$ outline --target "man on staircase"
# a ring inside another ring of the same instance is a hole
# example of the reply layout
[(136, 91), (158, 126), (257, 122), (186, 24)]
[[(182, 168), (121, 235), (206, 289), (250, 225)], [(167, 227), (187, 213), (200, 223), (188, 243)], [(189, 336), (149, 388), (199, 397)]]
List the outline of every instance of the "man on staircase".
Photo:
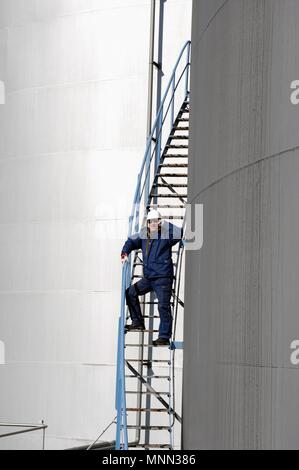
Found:
[(130, 313), (132, 324), (126, 327), (126, 331), (143, 331), (145, 327), (141, 311), (138, 297), (144, 295), (149, 292), (154, 291), (158, 300), (158, 307), (160, 318), (159, 336), (157, 340), (153, 342), (153, 346), (169, 346), (172, 332), (172, 314), (170, 305), (174, 275), (172, 256), (172, 246), (181, 241), (183, 233), (182, 229), (168, 222), (162, 222), (160, 213), (156, 210), (151, 210), (147, 216), (147, 226), (142, 228), (140, 232), (129, 237), (122, 249), (121, 256), (122, 263), (126, 262), (131, 251), (135, 250), (142, 249), (143, 259), (143, 278), (136, 283), (131, 285), (126, 291), (126, 300)]

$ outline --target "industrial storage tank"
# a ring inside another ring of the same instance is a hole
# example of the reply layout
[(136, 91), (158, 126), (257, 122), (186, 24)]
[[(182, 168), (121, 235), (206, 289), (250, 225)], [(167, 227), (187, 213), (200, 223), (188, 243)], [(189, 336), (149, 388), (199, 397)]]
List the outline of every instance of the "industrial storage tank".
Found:
[(196, 0), (193, 5), (191, 88), (190, 168), (188, 201), (193, 204), (200, 203), (204, 205), (203, 246), (199, 252), (186, 252), (185, 333), (183, 405), (184, 411), (184, 449), (298, 449), (299, 414), (298, 387), (299, 289), (298, 213), (299, 201), (299, 161), (298, 139), (299, 117), (298, 95), (299, 31), (297, 27), (299, 16), (299, 3), (291, 0)]
[[(0, 4), (0, 81), (5, 84), (6, 102), (0, 108), (0, 337), (1, 353), (0, 378), (0, 419), (8, 423), (39, 423), (43, 418), (49, 427), (46, 434), (46, 449), (56, 449), (89, 444), (115, 417), (114, 393), (116, 368), (117, 326), (120, 304), (121, 271), (120, 250), (127, 233), (129, 212), (146, 141), (149, 45), (151, 1), (130, 0), (2, 0)], [(165, 84), (183, 43), (190, 37), (191, 0), (168, 0), (165, 5), (164, 62)], [(0, 440), (0, 449), (40, 449), (42, 442), (41, 434), (34, 433)], [(112, 426), (103, 438), (111, 441), (116, 435)]]

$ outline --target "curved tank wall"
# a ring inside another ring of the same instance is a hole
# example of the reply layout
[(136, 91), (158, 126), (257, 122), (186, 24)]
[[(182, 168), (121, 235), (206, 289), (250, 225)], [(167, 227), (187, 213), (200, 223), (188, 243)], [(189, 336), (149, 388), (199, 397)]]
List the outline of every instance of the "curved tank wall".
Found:
[(184, 435), (183, 444), (185, 449), (298, 449), (299, 415), (298, 389), (299, 385), (298, 365), (291, 363), (291, 343), (299, 337), (299, 289), (298, 213), (299, 201), (299, 152), (298, 147), (299, 107), (290, 103), (291, 82), (299, 77), (298, 27), (299, 3), (294, 0), (199, 0), (193, 3), (192, 49), (189, 202), (204, 204), (204, 242), (200, 252), (186, 252), (186, 265), (184, 381), (183, 399), (184, 415)]
[[(95, 439), (115, 416), (114, 402), (115, 368), (121, 273), (119, 253), (127, 232), (127, 221), (137, 177), (145, 147), (147, 109), (150, 0), (1, 0), (0, 5), (0, 78), (6, 87), (6, 104), (0, 106), (0, 333), (1, 348), (5, 343), (5, 364), (0, 366), (0, 416), (4, 422), (38, 422), (43, 418), (49, 426), (46, 439), (46, 448), (64, 448), (87, 443)], [(173, 15), (174, 23), (165, 29), (165, 43), (168, 47), (165, 57), (165, 68), (173, 64), (183, 43), (190, 37), (191, 0), (173, 0), (166, 3), (166, 15)], [(0, 448), (41, 448), (41, 435), (35, 434), (0, 440)], [(103, 437), (107, 440), (114, 438), (115, 429), (111, 428)]]

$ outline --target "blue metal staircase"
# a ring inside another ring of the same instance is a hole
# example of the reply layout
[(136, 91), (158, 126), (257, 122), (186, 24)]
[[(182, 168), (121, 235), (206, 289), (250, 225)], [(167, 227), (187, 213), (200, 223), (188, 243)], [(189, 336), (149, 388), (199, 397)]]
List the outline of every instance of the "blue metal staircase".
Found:
[[(124, 264), (122, 273), (121, 306), (119, 321), (116, 388), (117, 427), (116, 434), (116, 450), (127, 450), (132, 448), (149, 449), (174, 449), (174, 433), (181, 424), (181, 417), (176, 410), (176, 371), (175, 362), (177, 349), (182, 349), (182, 342), (176, 342), (177, 323), (181, 321), (184, 312), (183, 287), (181, 280), (182, 268), (184, 261), (184, 241), (173, 247), (174, 271), (175, 276), (172, 290), (173, 334), (170, 348), (156, 348), (152, 346), (153, 335), (158, 332), (159, 318), (157, 303), (153, 293), (146, 294), (140, 300), (146, 327), (145, 332), (129, 332), (125, 334), (125, 326), (129, 317), (125, 299), (125, 289), (142, 277), (142, 253), (139, 249), (130, 255), (128, 262)], [(163, 219), (174, 223), (179, 226), (184, 226), (187, 196), (189, 127), (189, 79), (191, 44), (189, 40), (183, 47), (175, 66), (160, 107), (149, 139), (139, 175), (129, 222), (128, 237), (139, 231), (144, 226), (147, 212), (151, 208), (159, 209)]]

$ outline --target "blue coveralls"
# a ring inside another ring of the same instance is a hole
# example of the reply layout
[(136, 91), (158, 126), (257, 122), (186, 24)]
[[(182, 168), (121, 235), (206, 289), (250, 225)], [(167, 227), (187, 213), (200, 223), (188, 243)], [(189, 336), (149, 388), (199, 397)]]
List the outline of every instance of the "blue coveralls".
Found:
[(143, 325), (143, 320), (138, 297), (154, 290), (158, 300), (158, 307), (160, 318), (159, 337), (165, 339), (170, 339), (172, 332), (172, 314), (170, 304), (174, 274), (171, 248), (182, 239), (182, 229), (168, 222), (164, 222), (160, 230), (154, 234), (150, 234), (152, 238), (148, 240), (146, 227), (139, 232), (129, 237), (122, 249), (122, 253), (129, 255), (131, 251), (142, 248), (143, 257), (143, 278), (136, 283), (130, 286), (126, 291), (126, 299), (133, 325)]

